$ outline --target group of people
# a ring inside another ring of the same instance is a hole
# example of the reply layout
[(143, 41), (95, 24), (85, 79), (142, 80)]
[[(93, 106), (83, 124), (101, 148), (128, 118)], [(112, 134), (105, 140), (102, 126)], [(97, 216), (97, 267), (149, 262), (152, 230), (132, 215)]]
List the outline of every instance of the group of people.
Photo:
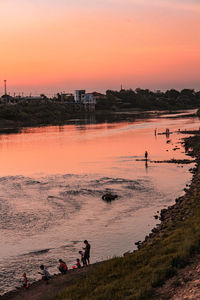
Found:
[[(91, 247), (88, 241), (86, 239), (84, 242), (85, 246), (82, 251), (79, 251), (80, 256), (80, 260), (78, 257), (76, 260), (76, 262), (74, 266), (73, 265), (73, 269), (79, 269), (88, 265), (89, 265), (90, 261), (90, 249)], [(43, 280), (47, 283), (48, 283), (51, 276), (47, 269), (46, 269), (44, 265), (41, 265), (40, 268), (40, 272), (37, 272), (42, 276), (42, 280)], [(68, 267), (66, 263), (61, 259), (59, 259), (59, 263), (58, 270), (59, 270), (61, 274), (66, 274), (68, 270)], [(23, 285), (26, 289), (27, 288), (30, 286), (26, 273), (23, 273)], [(82, 262), (82, 266), (81, 264)]]

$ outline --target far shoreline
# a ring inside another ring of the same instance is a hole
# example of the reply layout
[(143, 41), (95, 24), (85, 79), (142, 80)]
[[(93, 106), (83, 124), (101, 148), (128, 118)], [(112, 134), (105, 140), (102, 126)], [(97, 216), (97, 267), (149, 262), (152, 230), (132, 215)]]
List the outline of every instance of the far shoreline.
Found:
[[(153, 116), (161, 116), (164, 114), (172, 114), (177, 113), (176, 118), (186, 117), (180, 114), (187, 111), (196, 110), (197, 112), (197, 108), (192, 108), (169, 110), (170, 109), (162, 110), (145, 110), (139, 109), (133, 110), (121, 110), (117, 111), (99, 110), (99, 111), (83, 113), (83, 112), (69, 114), (65, 114), (62, 118), (53, 120), (41, 118), (37, 119), (32, 119), (31, 114), (26, 116), (27, 120), (21, 121), (17, 120), (5, 119), (0, 116), (0, 135), (7, 134), (14, 134), (21, 133), (23, 130), (35, 128), (43, 128), (51, 126), (60, 127), (68, 125), (87, 124), (113, 123), (118, 122), (133, 122), (137, 119), (146, 118), (150, 118)], [(197, 116), (197, 113), (189, 113), (185, 115), (187, 116), (193, 117)], [(171, 116), (167, 117), (171, 119)], [(59, 110), (63, 107), (61, 106)]]

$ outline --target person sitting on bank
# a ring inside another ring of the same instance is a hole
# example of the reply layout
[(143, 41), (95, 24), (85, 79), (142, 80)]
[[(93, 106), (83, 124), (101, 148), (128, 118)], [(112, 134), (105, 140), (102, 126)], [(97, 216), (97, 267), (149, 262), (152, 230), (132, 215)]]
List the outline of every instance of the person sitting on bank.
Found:
[(79, 253), (81, 257), (81, 261), (83, 265), (83, 267), (87, 265), (86, 262), (85, 258), (84, 255), (85, 257), (85, 252), (81, 251), (79, 251)]
[(81, 268), (80, 258), (79, 260), (77, 257), (76, 261), (76, 265), (78, 269)]
[(68, 271), (68, 268), (65, 262), (61, 259), (59, 259), (59, 267), (58, 268), (61, 273), (64, 274)]
[(84, 241), (85, 247), (86, 248), (82, 248), (85, 250), (84, 258), (86, 262), (86, 265), (89, 265), (90, 261), (90, 249), (91, 247), (87, 240)]
[(47, 284), (48, 282), (51, 277), (51, 275), (50, 274), (44, 266), (45, 265), (42, 265), (40, 266), (41, 272), (37, 272), (41, 275), (42, 275), (42, 280), (46, 281)]

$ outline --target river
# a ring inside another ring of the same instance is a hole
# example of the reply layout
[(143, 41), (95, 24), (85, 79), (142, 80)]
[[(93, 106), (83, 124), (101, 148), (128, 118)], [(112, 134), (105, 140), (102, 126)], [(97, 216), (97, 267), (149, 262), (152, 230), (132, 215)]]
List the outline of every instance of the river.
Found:
[[(194, 111), (188, 111), (178, 115), (174, 114), (153, 115), (149, 118), (139, 118), (132, 122), (128, 122), (92, 124), (77, 124), (25, 129), (19, 134), (0, 135), (0, 234), (1, 238), (0, 257), (0, 295), (20, 285), (20, 280), (23, 272), (27, 273), (28, 278), (32, 282), (40, 278), (37, 273), (41, 264), (47, 266), (51, 274), (57, 273), (58, 258), (65, 260), (70, 268), (74, 265), (76, 260), (79, 256), (78, 252), (83, 246), (83, 240), (87, 239), (91, 245), (91, 263), (120, 255), (135, 248), (135, 242), (144, 238), (158, 222), (153, 216), (161, 209), (173, 204), (176, 198), (183, 195), (185, 186), (190, 182), (192, 175), (189, 170), (194, 164), (182, 165), (162, 163), (158, 164), (143, 161), (145, 151), (148, 150), (149, 160), (188, 159), (181, 143), (182, 135), (178, 133), (178, 129), (199, 129), (200, 123), (199, 118), (189, 116)], [(103, 201), (101, 196), (108, 191), (118, 195), (117, 199), (110, 203)], [(169, 136), (159, 134), (167, 128), (174, 133)], [(158, 134), (153, 133), (156, 127)]]

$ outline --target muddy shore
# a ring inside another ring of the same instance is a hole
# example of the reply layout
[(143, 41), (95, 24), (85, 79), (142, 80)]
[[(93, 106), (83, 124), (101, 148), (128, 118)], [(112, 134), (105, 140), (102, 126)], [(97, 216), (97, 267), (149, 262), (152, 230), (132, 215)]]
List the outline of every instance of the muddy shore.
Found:
[[(159, 218), (161, 223), (156, 226), (152, 231), (145, 239), (142, 243), (138, 243), (138, 249), (144, 248), (147, 243), (153, 243), (154, 239), (159, 236), (162, 236), (162, 231), (166, 228), (167, 224), (175, 219), (189, 218), (190, 214), (189, 208), (185, 209), (184, 203), (190, 203), (191, 198), (200, 188), (200, 166), (199, 161), (200, 155), (199, 151), (195, 150), (196, 139), (200, 140), (199, 132), (195, 132), (198, 136), (185, 139), (185, 147), (191, 157), (195, 158), (196, 162), (196, 167), (192, 170), (193, 176), (191, 183), (187, 190), (185, 190), (185, 195), (176, 199), (175, 204), (171, 206), (166, 209), (161, 210)], [(54, 275), (51, 280), (50, 284), (46, 285), (44, 282), (40, 281), (33, 283), (27, 291), (23, 288), (8, 293), (0, 297), (0, 299), (5, 300), (12, 300), (26, 299), (24, 300), (50, 299), (56, 295), (60, 291), (65, 287), (74, 284), (77, 280), (81, 280), (85, 278), (87, 274), (96, 268), (100, 263), (94, 264), (86, 268), (82, 268), (81, 270), (71, 270), (65, 275)], [(187, 132), (188, 135), (191, 132)], [(191, 134), (195, 134), (192, 131)]]

